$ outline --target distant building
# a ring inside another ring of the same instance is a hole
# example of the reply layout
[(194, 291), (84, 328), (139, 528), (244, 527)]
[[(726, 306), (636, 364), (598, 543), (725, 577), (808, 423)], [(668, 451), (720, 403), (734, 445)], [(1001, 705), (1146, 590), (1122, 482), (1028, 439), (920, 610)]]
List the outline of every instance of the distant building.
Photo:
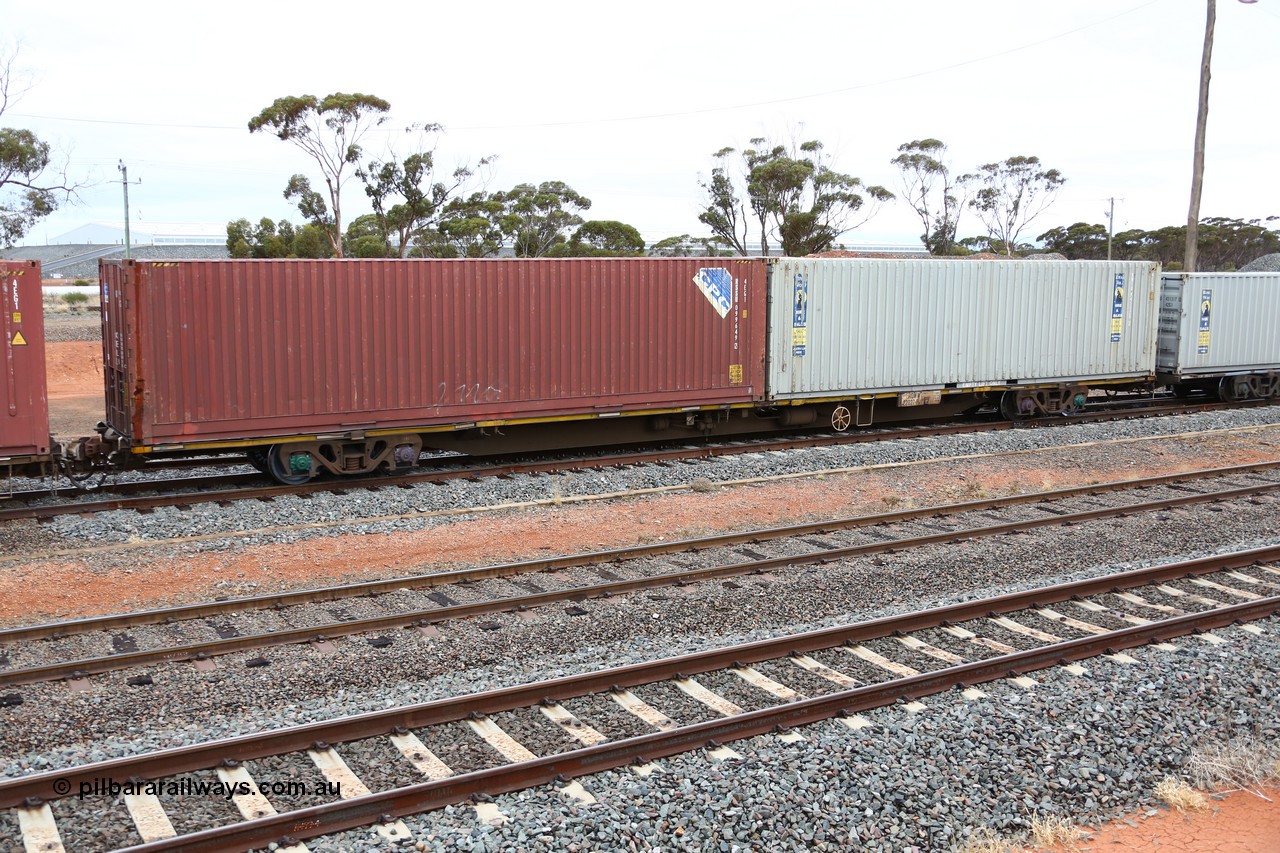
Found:
[[(226, 226), (206, 223), (147, 223), (145, 228), (130, 226), (130, 242), (131, 246), (193, 245), (226, 245)], [(92, 222), (47, 240), (47, 245), (124, 245), (125, 239), (124, 229), (121, 225), (104, 222)]]

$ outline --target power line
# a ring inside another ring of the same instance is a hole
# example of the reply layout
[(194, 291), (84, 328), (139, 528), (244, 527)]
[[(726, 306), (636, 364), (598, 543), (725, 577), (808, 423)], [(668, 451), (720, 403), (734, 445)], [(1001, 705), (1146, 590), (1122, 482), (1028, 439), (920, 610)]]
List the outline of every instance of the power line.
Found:
[[(572, 119), (559, 121), (502, 125), (479, 125), (453, 126), (453, 130), (508, 130), (620, 123), (692, 116), (734, 111), (821, 98), (913, 80), (996, 59), (1043, 45), (1110, 22), (1157, 4), (1162, 0), (1149, 1), (1102, 19), (1032, 42), (994, 53), (919, 72), (818, 92), (725, 106), (715, 106), (688, 110), (594, 119)], [(244, 131), (248, 125), (224, 126), (138, 122), (11, 113), (13, 116), (22, 118), (137, 127), (208, 130)], [(372, 132), (401, 133), (399, 129), (386, 128)]]

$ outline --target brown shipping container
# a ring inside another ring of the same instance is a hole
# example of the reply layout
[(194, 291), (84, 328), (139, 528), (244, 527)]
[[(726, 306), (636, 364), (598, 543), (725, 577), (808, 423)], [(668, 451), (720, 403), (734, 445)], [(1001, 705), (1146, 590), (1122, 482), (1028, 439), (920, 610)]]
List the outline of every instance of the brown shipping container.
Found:
[(448, 428), (499, 421), (559, 418), (750, 403), (763, 397), (767, 268), (761, 259), (613, 259), (124, 261), (100, 261), (108, 424), (139, 447), (381, 429)]
[(48, 418), (41, 269), (38, 261), (0, 260), (0, 334), (3, 351), (3, 380), (0, 384), (0, 464), (12, 463), (17, 458), (46, 456), (51, 450)]

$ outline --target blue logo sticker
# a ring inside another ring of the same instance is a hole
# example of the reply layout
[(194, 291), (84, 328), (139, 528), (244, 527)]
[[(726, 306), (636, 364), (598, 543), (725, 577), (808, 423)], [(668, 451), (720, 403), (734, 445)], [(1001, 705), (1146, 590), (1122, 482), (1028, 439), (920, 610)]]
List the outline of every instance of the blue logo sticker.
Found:
[(1123, 321), (1125, 288), (1124, 273), (1117, 273), (1114, 278), (1113, 291), (1113, 304), (1110, 334), (1110, 342), (1115, 343), (1120, 342), (1123, 328)]
[(1212, 289), (1203, 289), (1199, 309), (1199, 326), (1197, 344), (1197, 354), (1206, 354), (1209, 350), (1211, 337), (1210, 330), (1212, 307)]
[(807, 324), (809, 293), (807, 273), (800, 272), (795, 275), (793, 286), (793, 313), (792, 352), (793, 356), (805, 356), (807, 351)]
[(724, 318), (733, 307), (733, 281), (731, 273), (726, 268), (701, 268), (694, 278), (694, 283), (715, 309), (721, 318)]

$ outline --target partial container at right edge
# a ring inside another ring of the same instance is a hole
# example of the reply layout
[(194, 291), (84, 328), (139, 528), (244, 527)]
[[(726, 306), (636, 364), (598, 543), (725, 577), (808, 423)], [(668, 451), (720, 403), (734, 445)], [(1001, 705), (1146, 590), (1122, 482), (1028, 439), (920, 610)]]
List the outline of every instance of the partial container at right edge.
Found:
[(1157, 372), (1162, 382), (1175, 383), (1239, 374), (1280, 371), (1280, 273), (1260, 272), (1256, 273), (1166, 273), (1162, 276)]

